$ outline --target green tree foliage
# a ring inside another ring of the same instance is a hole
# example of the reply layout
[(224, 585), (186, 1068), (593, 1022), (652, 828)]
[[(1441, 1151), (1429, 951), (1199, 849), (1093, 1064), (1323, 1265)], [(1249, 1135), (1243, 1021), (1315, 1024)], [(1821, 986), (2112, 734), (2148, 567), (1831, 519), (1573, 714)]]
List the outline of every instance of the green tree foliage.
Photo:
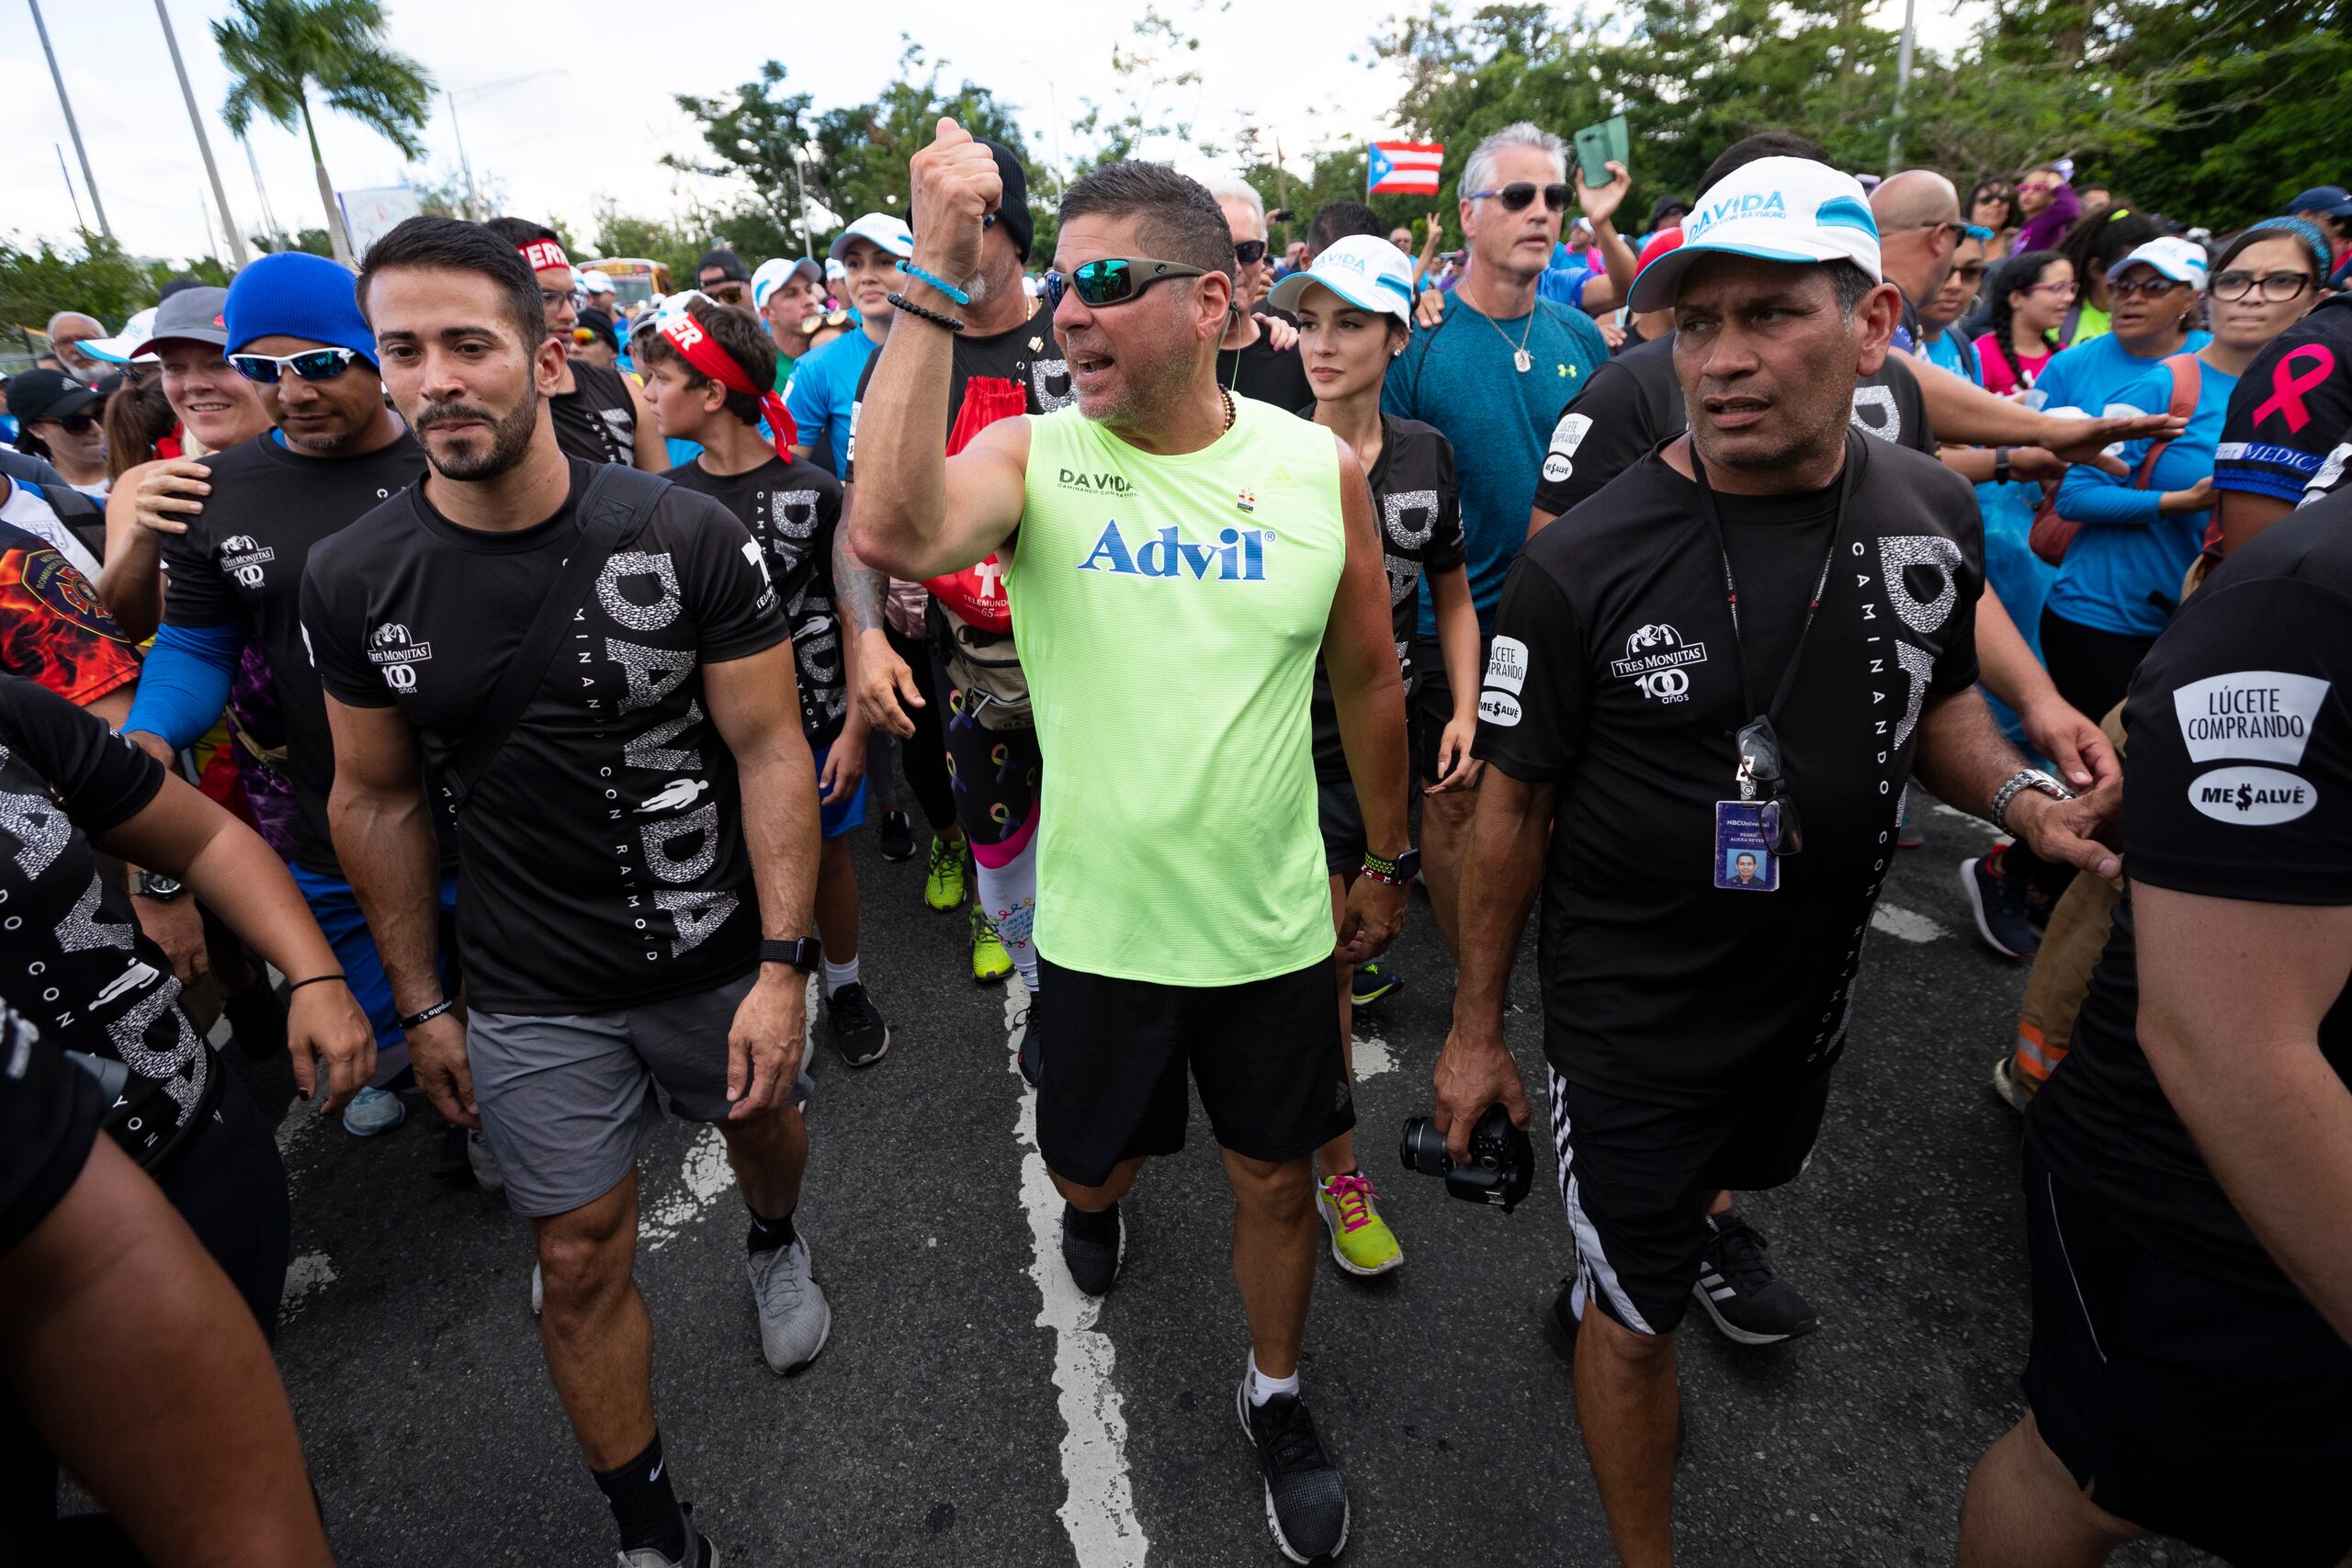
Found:
[(152, 276), (148, 268), (128, 255), (113, 239), (85, 229), (73, 246), (61, 246), (44, 239), (29, 249), (9, 241), (0, 241), (0, 326), (41, 332), (51, 315), (60, 310), (76, 310), (96, 317), (110, 329), (119, 329), (132, 313), (156, 302), (161, 279)]

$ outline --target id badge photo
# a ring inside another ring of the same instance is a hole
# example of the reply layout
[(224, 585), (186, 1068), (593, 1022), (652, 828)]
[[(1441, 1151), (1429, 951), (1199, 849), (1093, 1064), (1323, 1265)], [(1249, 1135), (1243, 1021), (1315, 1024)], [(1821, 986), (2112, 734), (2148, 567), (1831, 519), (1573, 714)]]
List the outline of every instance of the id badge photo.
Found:
[(1777, 803), (1766, 802), (1720, 801), (1714, 804), (1713, 886), (1720, 889), (1771, 893), (1778, 890), (1779, 862), (1769, 847), (1772, 840), (1763, 817)]

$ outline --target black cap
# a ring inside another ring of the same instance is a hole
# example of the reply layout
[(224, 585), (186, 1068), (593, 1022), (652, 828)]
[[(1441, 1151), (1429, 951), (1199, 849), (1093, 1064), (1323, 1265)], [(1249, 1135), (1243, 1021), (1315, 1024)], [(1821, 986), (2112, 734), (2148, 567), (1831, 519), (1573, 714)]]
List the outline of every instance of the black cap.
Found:
[(23, 424), (44, 419), (63, 419), (85, 412), (102, 400), (101, 394), (74, 377), (56, 370), (39, 368), (13, 378), (8, 383), (9, 411)]
[(1670, 213), (1689, 214), (1692, 209), (1690, 201), (1675, 195), (1669, 194), (1659, 197), (1654, 205), (1650, 217), (1650, 224), (1655, 227)]
[(749, 283), (751, 275), (743, 261), (730, 248), (719, 247), (706, 251), (695, 265), (694, 284), (698, 285), (704, 281), (702, 275), (715, 266), (721, 270), (721, 277), (716, 280)]
[(191, 288), (205, 287), (199, 279), (188, 274), (180, 274), (173, 276), (163, 285), (159, 293), (159, 302), (171, 299), (174, 295)]
[(619, 348), (619, 340), (612, 316), (601, 308), (588, 307), (578, 310), (575, 336), (583, 333), (594, 338), (602, 340), (617, 353)]
[(1014, 243), (1019, 258), (1025, 263), (1029, 259), (1034, 241), (1034, 218), (1029, 208), (1026, 172), (1017, 156), (1005, 145), (982, 139), (981, 143), (990, 150), (1001, 178), (1002, 194), (996, 215), (996, 225), (1002, 227)]

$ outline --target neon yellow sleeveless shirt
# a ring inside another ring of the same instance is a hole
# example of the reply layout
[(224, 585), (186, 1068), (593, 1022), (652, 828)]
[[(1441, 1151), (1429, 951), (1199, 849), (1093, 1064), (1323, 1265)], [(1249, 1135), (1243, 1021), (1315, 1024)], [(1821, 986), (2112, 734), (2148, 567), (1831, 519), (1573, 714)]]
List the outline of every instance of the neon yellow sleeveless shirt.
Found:
[(1329, 959), (1334, 942), (1310, 750), (1311, 680), (1344, 562), (1345, 542), (1336, 444), (1331, 433), (1267, 404), (1240, 397), (1234, 426), (1205, 450), (1168, 457), (1138, 452), (1072, 408), (1030, 418), (1025, 509), (1004, 579), (1044, 756), (1035, 943), (1056, 965), (1109, 976), (1185, 986), (1227, 986), (1290, 973)]

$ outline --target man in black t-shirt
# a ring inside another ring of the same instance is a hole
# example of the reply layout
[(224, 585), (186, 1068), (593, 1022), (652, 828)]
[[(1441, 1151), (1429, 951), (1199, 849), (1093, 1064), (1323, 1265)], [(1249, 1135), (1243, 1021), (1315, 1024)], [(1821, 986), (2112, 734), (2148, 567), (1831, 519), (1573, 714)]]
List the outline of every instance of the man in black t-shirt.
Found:
[(2027, 1562), (2098, 1562), (2120, 1540), (2149, 1533), (2176, 1537), (2232, 1562), (2335, 1565), (2352, 1550), (2343, 1484), (2352, 1470), (2352, 636), (2342, 609), (2352, 590), (2352, 496), (2335, 496), (2274, 525), (2240, 548), (2189, 598), (2139, 669), (2124, 710), (2132, 774), (2123, 813), (2129, 886), (2064, 1059), (2028, 1110), (2025, 1180), (2035, 1321), (2024, 1384), (2031, 1413), (1979, 1461), (1962, 1510), (1960, 1562), (1973, 1568)]
[[(284, 729), (283, 748), (259, 756), (289, 783), (295, 807), (293, 874), (378, 1034), (376, 1080), (345, 1109), (344, 1126), (356, 1135), (378, 1135), (401, 1124), (406, 1108), (386, 1086), (407, 1066), (400, 1019), (371, 936), (333, 846), (326, 808), (334, 780), (333, 746), (318, 678), (300, 622), (300, 582), (311, 550), (411, 484), (424, 471), (422, 450), (385, 402), (373, 337), (352, 299), (349, 269), (320, 256), (280, 252), (242, 270), (229, 291), (222, 316), (227, 357), (258, 389), (273, 426), (258, 437), (204, 458), (209, 492), (181, 534), (165, 536), (161, 558), (166, 586), (162, 625), (124, 731), (165, 767), (220, 719), (246, 648), (266, 660)], [(444, 846), (444, 901), (454, 908), (454, 849)], [(471, 1149), (485, 1187), (497, 1180), (485, 1147)]]
[[(721, 504), (664, 482), (577, 603), (550, 603), (568, 558), (582, 547), (583, 499), (600, 475), (634, 479), (564, 457), (544, 405), (563, 370), (524, 262), (477, 225), (419, 217), (372, 246), (358, 288), (382, 345), (390, 391), (418, 431), (432, 473), (318, 551), (304, 583), (304, 621), (328, 691), (337, 749), (336, 841), (375, 928), (407, 1027), (418, 1081), (448, 1118), (483, 1127), (505, 1175), (509, 1205), (533, 1221), (545, 1285), (541, 1333), (551, 1373), (633, 1565), (701, 1568), (712, 1549), (684, 1519), (653, 1418), (646, 1309), (634, 1286), (638, 1157), (662, 1119), (657, 1083), (681, 1115), (718, 1126), (751, 1212), (748, 1265), (766, 1359), (780, 1373), (808, 1363), (825, 1344), (831, 1314), (793, 1223), (808, 1147), (801, 1112), (805, 978), (820, 961), (808, 930), (818, 845), (814, 768), (798, 719), (789, 632), (761, 548)], [(461, 788), (458, 831), (466, 868), (458, 930), (468, 978), (464, 1015), (435, 976), (426, 775)], [(542, 615), (553, 615), (559, 644), (503, 739), (476, 768), (464, 759), (503, 676)]]
[(1857, 181), (1815, 162), (1775, 156), (1747, 164), (1702, 195), (1682, 246), (1643, 269), (1629, 301), (1634, 310), (1676, 309), (1675, 363), (1694, 424), (1532, 542), (1506, 581), (1481, 700), (1477, 755), (1488, 763), (1464, 880), (1462, 966), (1453, 1032), (1436, 1071), (1438, 1124), (1460, 1158), (1472, 1123), (1498, 1100), (1523, 1126), (1528, 1110), (1503, 1035), (1504, 984), (1528, 909), (1542, 891), (1541, 967), (1555, 1145), (1577, 1267), (1556, 1328), (1575, 1337), (1578, 1412), (1612, 1534), (1628, 1560), (1668, 1561), (1676, 1408), (1672, 1333), (1694, 1296), (1733, 1337), (1761, 1344), (1810, 1331), (1813, 1314), (1770, 1269), (1763, 1238), (1720, 1205), (1725, 1191), (1784, 1184), (1802, 1170), (1820, 1124), (1872, 907), (1890, 863), (1899, 798), (1909, 778), (2080, 864), (2106, 859), (2075, 834), (2104, 808), (2024, 765), (1974, 692), (1973, 611), (1983, 580), (1981, 526), (1968, 489), (1930, 458), (1851, 432), (1853, 380), (1888, 355), (1897, 297), (1878, 281), (1877, 237)]
[(572, 355), (573, 330), (579, 320), (578, 277), (555, 231), (520, 218), (498, 217), (484, 225), (500, 239), (516, 249), (534, 271), (548, 333), (565, 353), (564, 369), (548, 404), (559, 445), (566, 455), (587, 462), (631, 465), (650, 472), (663, 472), (669, 466), (667, 448), (654, 428), (641, 389), (618, 370), (593, 364)]
[(1312, 394), (1294, 333), (1285, 333), (1286, 344), (1277, 347), (1272, 317), (1261, 318), (1258, 309), (1270, 288), (1272, 265), (1262, 199), (1247, 183), (1236, 177), (1213, 183), (1210, 188), (1224, 213), (1234, 241), (1237, 278), (1234, 308), (1216, 361), (1217, 380), (1230, 390), (1295, 412), (1311, 404)]
[[(773, 388), (777, 354), (757, 320), (743, 310), (695, 301), (637, 340), (650, 400), (663, 436), (699, 443), (702, 455), (670, 475), (674, 484), (719, 499), (761, 545), (792, 632), (802, 727), (817, 767), (822, 842), (815, 906), (830, 1033), (844, 1062), (854, 1068), (876, 1062), (890, 1045), (889, 1030), (859, 977), (858, 882), (846, 835), (865, 823), (867, 719), (847, 702), (843, 641), (835, 608), (833, 558), (841, 512), (841, 483), (822, 468), (790, 455), (797, 433)], [(763, 411), (777, 425), (771, 441), (758, 431)]]

